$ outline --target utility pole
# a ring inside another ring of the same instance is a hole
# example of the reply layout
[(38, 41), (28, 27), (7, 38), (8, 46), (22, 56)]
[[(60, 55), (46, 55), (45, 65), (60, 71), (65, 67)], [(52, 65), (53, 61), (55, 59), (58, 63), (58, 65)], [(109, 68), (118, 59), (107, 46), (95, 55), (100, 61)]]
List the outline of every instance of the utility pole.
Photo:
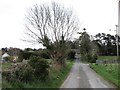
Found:
[(119, 48), (118, 37), (118, 33), (117, 35), (118, 31), (118, 25), (114, 25), (116, 26), (116, 31), (115, 29), (116, 33), (116, 39), (117, 51), (117, 57), (119, 57)]
[(117, 41), (117, 57), (119, 57), (119, 45), (118, 38), (120, 35), (120, 0), (118, 0), (118, 26), (117, 24), (116, 29)]
[(118, 0), (118, 30), (117, 33), (119, 37), (120, 35), (120, 0)]

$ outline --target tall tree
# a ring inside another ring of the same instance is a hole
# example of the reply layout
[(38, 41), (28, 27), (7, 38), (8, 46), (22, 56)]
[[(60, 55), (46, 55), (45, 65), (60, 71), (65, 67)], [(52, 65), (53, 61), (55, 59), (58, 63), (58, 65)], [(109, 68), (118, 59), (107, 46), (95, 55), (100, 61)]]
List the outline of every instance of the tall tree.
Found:
[(96, 43), (95, 44), (94, 40), (90, 39), (93, 37), (91, 36), (85, 31), (81, 33), (80, 32), (81, 36), (79, 38), (80, 42), (80, 46), (81, 60), (84, 61), (91, 62), (91, 63), (95, 62), (97, 58), (97, 54), (98, 50)]
[(86, 33), (88, 32), (84, 32), (80, 34), (82, 35), (79, 37), (80, 41), (80, 48), (81, 54), (89, 53), (91, 50), (91, 45), (90, 36)]
[(68, 46), (66, 42), (70, 40), (75, 32), (79, 29), (79, 22), (76, 16), (74, 16), (72, 10), (69, 9), (54, 2), (49, 5), (44, 5), (46, 4), (40, 5), (35, 5), (28, 11), (28, 15), (26, 15), (26, 27), (28, 31), (26, 34), (32, 39), (26, 41), (34, 43), (36, 43), (36, 42), (41, 44), (46, 47), (51, 56), (51, 57), (53, 60), (54, 61), (61, 65), (63, 65), (65, 57), (66, 57), (67, 51), (69, 49)]

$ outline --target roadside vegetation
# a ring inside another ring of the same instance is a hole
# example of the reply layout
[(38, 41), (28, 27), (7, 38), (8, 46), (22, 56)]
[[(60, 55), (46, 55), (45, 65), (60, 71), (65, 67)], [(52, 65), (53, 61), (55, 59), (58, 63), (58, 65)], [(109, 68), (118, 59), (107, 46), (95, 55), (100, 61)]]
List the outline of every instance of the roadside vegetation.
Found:
[[(118, 57), (114, 55), (118, 55), (116, 53), (116, 45), (115, 41), (116, 39), (115, 37), (117, 36), (113, 36), (109, 34), (100, 33), (95, 36), (95, 39), (90, 40), (90, 35), (84, 30), (85, 31), (79, 34), (81, 35), (79, 39), (80, 41), (80, 45), (81, 61), (84, 62), (88, 62), (91, 68), (94, 70), (106, 80), (107, 80), (113, 84), (118, 87), (120, 87), (120, 67), (118, 63), (116, 62), (119, 62), (114, 60), (120, 60), (120, 58), (116, 58)], [(100, 60), (97, 62), (96, 64), (96, 60)], [(113, 61), (110, 61), (111, 60)]]
[[(108, 64), (110, 63), (106, 64), (98, 64), (92, 63), (94, 64), (90, 64), (90, 67), (94, 70), (106, 80), (110, 82), (116, 86), (116, 87), (120, 87), (120, 65), (118, 63), (114, 64), (116, 63), (112, 63)], [(99, 55), (98, 60), (109, 60), (107, 61), (111, 60), (120, 60), (120, 57), (117, 59), (117, 56), (100, 56)]]
[[(116, 86), (117, 87), (119, 87), (120, 85), (120, 77), (119, 79), (120, 75), (120, 69), (118, 68), (120, 68), (119, 64), (114, 63), (110, 63), (104, 64), (105, 63), (101, 64), (97, 64), (93, 63), (94, 64), (90, 64), (90, 67), (94, 70), (106, 80), (110, 82)], [(108, 59), (108, 63), (110, 60), (117, 60), (117, 56), (98, 56), (98, 60), (106, 60), (107, 61)]]
[(79, 39), (80, 43), (80, 48), (81, 60), (82, 62), (87, 63), (87, 62), (90, 63), (95, 63), (98, 57), (97, 53), (98, 51), (97, 45), (93, 42), (94, 41), (90, 39), (91, 37), (86, 31), (85, 27), (83, 30), (85, 30), (83, 32), (79, 33), (80, 35)]
[(11, 67), (11, 63), (3, 63), (2, 66), (2, 70), (7, 70)]
[[(3, 71), (2, 75), (3, 77), (3, 88), (50, 88), (59, 88), (60, 86), (66, 78), (74, 62), (73, 62), (76, 51), (71, 47), (76, 47), (76, 45), (71, 45), (74, 43), (71, 41), (73, 37), (73, 34), (76, 34), (79, 29), (79, 21), (78, 19), (71, 10), (60, 5), (57, 3), (53, 2), (49, 4), (44, 4), (40, 5), (36, 4), (28, 10), (27, 14), (26, 15), (26, 22), (25, 24), (27, 32), (25, 33), (28, 37), (29, 38), (26, 37), (23, 41), (32, 43), (37, 43), (43, 46), (44, 46), (45, 49), (37, 50), (33, 50), (28, 48), (23, 51), (22, 50), (18, 56), (22, 56), (15, 62), (13, 62), (9, 60), (7, 61), (3, 64), (3, 68), (6, 69), (7, 67), (7, 63), (5, 66), (5, 63), (11, 62), (16, 64), (11, 65), (8, 70)], [(13, 54), (14, 51), (9, 52)], [(7, 51), (5, 48), (5, 52)], [(24, 63), (23, 61), (24, 58)]]
[[(72, 61), (67, 61), (66, 66), (67, 64), (66, 68), (62, 68), (59, 70), (58, 70), (54, 68), (50, 68), (49, 70), (49, 74), (46, 78), (46, 80), (42, 81), (44, 80), (38, 80), (38, 78), (34, 79), (36, 78), (33, 76), (34, 80), (31, 81), (31, 80), (28, 82), (24, 81), (24, 80), (20, 82), (15, 80), (18, 80), (15, 78), (14, 77), (15, 81), (14, 80), (11, 82), (10, 83), (7, 79), (6, 81), (4, 77), (3, 80), (3, 88), (57, 88), (61, 86), (61, 85), (67, 77), (71, 69), (73, 64), (74, 64), (74, 61), (70, 62)], [(28, 74), (30, 74), (29, 72)], [(30, 77), (32, 77), (31, 75)], [(27, 80), (29, 80), (28, 78)], [(25, 79), (26, 81), (26, 78)]]
[(115, 86), (120, 87), (120, 72), (119, 68), (120, 68), (118, 65), (119, 64), (106, 64), (108, 65), (102, 64), (99, 65), (95, 64), (90, 64), (90, 67), (94, 70), (106, 80), (110, 82), (115, 85)]
[[(2, 63), (2, 70), (3, 68), (2, 77), (2, 85), (3, 89), (8, 88), (59, 88), (64, 81), (67, 77), (74, 63), (75, 55), (75, 51), (71, 50), (70, 50), (67, 56), (66, 62), (66, 66), (61, 68), (56, 67), (56, 65), (54, 65), (53, 60), (49, 58), (50, 59), (46, 59), (42, 57), (41, 58), (41, 54), (43, 55), (42, 51), (41, 53), (37, 55), (37, 53), (35, 56), (35, 52), (31, 53), (31, 55), (27, 61), (27, 63), (21, 62), (16, 62), (14, 63), (9, 61), (5, 63)], [(27, 54), (24, 53), (25, 58)], [(46, 54), (43, 56), (47, 55), (48, 57), (47, 53), (43, 53)]]
[(26, 53), (22, 53), (23, 56), (22, 57), (27, 59), (20, 62), (16, 61), (17, 62), (13, 62), (10, 60), (6, 61), (8, 62), (2, 63), (2, 82), (3, 80), (2, 85), (3, 89), (8, 88), (41, 88), (59, 88), (64, 81), (67, 77), (71, 69), (73, 64), (74, 64), (75, 55), (75, 51), (73, 50), (69, 50), (68, 55), (66, 57), (66, 62), (65, 60), (66, 66), (64, 67), (58, 68), (53, 62), (53, 61), (49, 56), (49, 55), (46, 51), (46, 49), (42, 50), (38, 50), (29, 53), (29, 50), (24, 49), (26, 50), (22, 51)]

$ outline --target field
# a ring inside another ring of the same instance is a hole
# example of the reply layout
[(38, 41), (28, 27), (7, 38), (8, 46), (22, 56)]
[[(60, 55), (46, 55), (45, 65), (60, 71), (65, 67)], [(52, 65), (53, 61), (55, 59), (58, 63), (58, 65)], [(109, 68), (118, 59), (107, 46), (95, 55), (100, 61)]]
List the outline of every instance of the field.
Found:
[(117, 58), (117, 56), (98, 56), (98, 60), (116, 60)]
[[(95, 64), (90, 64), (90, 67), (94, 70), (105, 79), (107, 80), (113, 84), (118, 87), (120, 87), (120, 65), (118, 64), (97, 64), (99, 65)], [(117, 56), (100, 56), (99, 55), (98, 60), (116, 60), (117, 58)]]

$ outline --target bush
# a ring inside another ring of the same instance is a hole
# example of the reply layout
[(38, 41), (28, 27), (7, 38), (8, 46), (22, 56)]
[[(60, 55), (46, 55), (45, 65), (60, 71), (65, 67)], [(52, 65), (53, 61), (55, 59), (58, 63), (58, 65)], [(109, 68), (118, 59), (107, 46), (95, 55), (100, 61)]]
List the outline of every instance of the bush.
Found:
[(11, 69), (11, 70), (7, 72), (3, 72), (3, 77), (8, 81), (15, 84), (17, 82), (22, 82), (20, 81), (28, 82), (33, 80), (33, 73), (32, 75), (33, 71), (33, 70), (31, 66), (27, 64), (16, 64), (18, 65), (14, 65)]
[(36, 64), (40, 58), (41, 57), (31, 56), (29, 62), (27, 63), (31, 66), (33, 67), (31, 68), (35, 68)]
[(92, 58), (92, 55), (89, 53), (87, 53), (86, 56), (86, 60), (87, 62), (91, 62)]
[(30, 66), (34, 69), (34, 74), (35, 78), (41, 80), (45, 80), (47, 77), (49, 73), (48, 69), (49, 67), (49, 66), (48, 62), (44, 59), (40, 59), (37, 57), (32, 57), (29, 62)]
[(33, 56), (33, 53), (25, 51), (23, 53), (23, 59), (29, 60), (31, 56), (32, 54)]
[[(10, 70), (8, 71), (3, 72), (2, 75), (5, 80), (9, 82), (14, 86), (17, 87), (21, 87), (22, 84), (20, 84), (19, 83), (25, 82), (26, 83), (30, 82), (34, 80), (35, 82), (35, 80), (39, 80), (43, 81), (46, 80), (46, 79), (49, 74), (49, 69), (48, 71), (49, 66), (48, 62), (44, 59), (40, 59), (39, 57), (32, 57), (28, 63), (29, 64), (21, 63), (23, 64), (18, 64), (11, 66)], [(17, 85), (17, 83), (19, 84), (20, 85)]]
[(92, 55), (91, 53), (86, 53), (88, 54), (82, 54), (81, 57), (81, 61), (89, 62), (92, 63), (96, 63), (97, 58), (98, 58), (97, 54)]
[(88, 53), (86, 54), (81, 55), (81, 60), (87, 62), (89, 62), (93, 59), (92, 58), (91, 54)]
[(17, 70), (15, 74), (19, 76), (15, 77), (20, 79), (19, 80), (27, 82), (30, 81), (32, 81), (34, 77), (33, 74), (33, 70), (31, 66), (27, 64), (23, 64), (22, 66), (18, 68), (18, 72)]
[(50, 55), (48, 54), (47, 50), (42, 50), (40, 53), (41, 58), (50, 59)]
[(68, 54), (68, 59), (71, 59), (69, 60), (73, 59), (72, 60), (75, 59), (75, 53), (77, 53), (73, 50), (70, 50)]
[(85, 61), (86, 60), (86, 56), (82, 54), (81, 57), (81, 61)]
[(85, 62), (89, 62), (92, 63), (96, 61), (96, 56), (92, 56), (91, 53), (86, 53), (88, 54), (82, 54), (81, 57), (81, 61)]
[(10, 80), (11, 76), (11, 75), (10, 71), (2, 71), (2, 79), (5, 78), (8, 82)]
[(9, 60), (10, 62), (10, 56), (6, 56), (8, 57), (4, 57), (3, 59), (8, 62)]
[(98, 57), (95, 53), (92, 57), (92, 61), (91, 59), (90, 63), (96, 63), (97, 57)]

